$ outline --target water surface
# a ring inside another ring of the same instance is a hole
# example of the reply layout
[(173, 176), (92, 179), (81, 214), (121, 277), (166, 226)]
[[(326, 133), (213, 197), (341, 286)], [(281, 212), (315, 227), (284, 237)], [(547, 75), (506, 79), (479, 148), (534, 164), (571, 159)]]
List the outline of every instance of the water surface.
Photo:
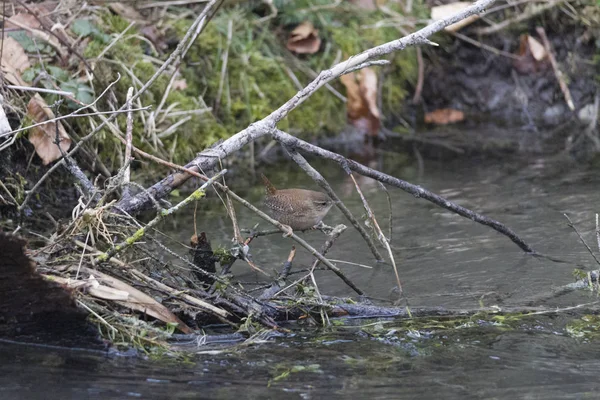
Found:
[[(530, 316), (517, 330), (469, 320), (477, 326), (460, 330), (428, 329), (408, 334), (398, 332), (402, 325), (373, 321), (369, 327), (349, 327), (340, 332), (310, 327), (298, 328), (292, 337), (275, 339), (218, 354), (194, 354), (187, 363), (150, 360), (0, 344), (0, 399), (212, 398), (301, 399), (334, 398), (501, 398), (506, 399), (597, 398), (600, 342), (570, 336), (566, 327), (575, 314)], [(537, 251), (569, 261), (560, 264), (524, 254), (512, 241), (494, 231), (391, 187), (392, 203), (393, 249), (410, 305), (473, 308), (480, 306), (517, 306), (526, 304), (531, 298), (573, 281), (571, 272), (577, 263), (594, 269), (593, 261), (562, 214), (566, 213), (595, 250), (594, 220), (600, 198), (598, 175), (572, 164), (533, 157), (508, 161), (465, 158), (449, 162), (426, 161), (422, 170), (412, 165), (400, 167), (389, 152), (379, 162), (382, 170), (425, 187), (457, 203), (507, 224)], [(337, 240), (328, 257), (371, 266), (372, 270), (339, 263), (346, 274), (374, 300), (385, 302), (396, 283), (390, 264), (377, 264), (359, 235), (350, 228)], [(276, 235), (255, 239), (251, 248), (254, 261), (267, 271), (277, 270), (285, 259), (293, 242)], [(214, 246), (230, 244), (231, 226), (217, 197), (211, 194), (206, 201), (210, 210), (198, 217), (199, 229), (207, 232)], [(359, 217), (365, 213), (350, 181), (335, 164), (314, 162), (314, 166), (321, 171), (354, 214)], [(291, 165), (277, 165), (265, 172), (277, 187), (317, 187)], [(386, 196), (372, 180), (362, 178), (359, 182), (380, 223), (387, 233), (389, 213)], [(193, 227), (191, 211), (162, 227), (176, 242), (188, 243)], [(352, 291), (334, 275), (323, 270), (317, 276), (320, 292), (329, 295), (352, 295)], [(585, 292), (556, 297), (538, 305), (565, 307), (595, 301), (595, 295)], [(233, 273), (249, 285), (264, 280), (241, 262), (234, 264)], [(241, 227), (250, 227), (261, 221), (242, 207), (236, 206)], [(249, 200), (259, 205), (263, 189), (257, 186), (237, 190)], [(311, 257), (300, 249), (293, 267), (296, 271), (309, 265)], [(317, 248), (325, 238), (320, 232), (309, 232), (302, 235)], [(346, 223), (338, 210), (332, 210), (324, 221), (329, 224)]]

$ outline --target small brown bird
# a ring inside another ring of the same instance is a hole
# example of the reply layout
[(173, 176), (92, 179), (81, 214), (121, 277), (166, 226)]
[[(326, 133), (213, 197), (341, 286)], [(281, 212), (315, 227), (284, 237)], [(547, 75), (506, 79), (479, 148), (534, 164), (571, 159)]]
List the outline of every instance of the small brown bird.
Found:
[(311, 229), (323, 219), (333, 205), (333, 201), (324, 193), (310, 190), (300, 189), (287, 189), (277, 190), (264, 175), (261, 174), (266, 190), (266, 196), (264, 202), (270, 216), (283, 224), (289, 226), (290, 230), (285, 236), (290, 236), (293, 230), (297, 230), (301, 231)]

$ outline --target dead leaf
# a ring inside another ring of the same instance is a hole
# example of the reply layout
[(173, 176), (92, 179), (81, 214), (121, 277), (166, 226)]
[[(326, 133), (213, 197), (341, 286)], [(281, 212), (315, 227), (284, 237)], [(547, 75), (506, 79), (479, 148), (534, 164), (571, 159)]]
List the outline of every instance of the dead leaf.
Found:
[(532, 55), (536, 61), (541, 61), (547, 57), (548, 55), (545, 48), (544, 47), (541, 43), (534, 38), (532, 36), (528, 35), (528, 45)]
[(319, 31), (315, 29), (312, 23), (306, 21), (299, 25), (290, 33), (286, 47), (291, 51), (300, 54), (315, 54), (319, 49), (321, 44), (321, 40), (318, 35)]
[(29, 13), (18, 13), (6, 20), (6, 24), (5, 29), (20, 29), (26, 27), (32, 29), (41, 29), (41, 24), (39, 20), (35, 18), (35, 16)]
[(144, 37), (151, 41), (156, 48), (161, 51), (168, 49), (168, 45), (166, 41), (165, 35), (163, 31), (159, 31), (157, 27), (153, 25), (148, 25), (141, 29), (141, 33), (142, 33)]
[[(447, 4), (431, 7), (431, 20), (437, 21), (454, 15), (462, 11), (473, 4), (470, 2), (456, 2), (454, 3)], [(458, 22), (448, 26), (443, 30), (450, 32), (455, 32), (477, 20), (480, 17), (477, 15), (472, 15)]]
[(519, 58), (513, 61), (513, 66), (520, 74), (529, 74), (538, 72), (547, 69), (549, 65), (548, 56), (546, 49), (539, 41), (527, 34), (525, 34), (520, 36), (520, 46), (517, 54)]
[(146, 22), (145, 18), (134, 8), (130, 6), (126, 5), (121, 2), (113, 2), (108, 5), (111, 10), (122, 17), (127, 21)]
[[(8, 27), (12, 29), (21, 29), (25, 31), (28, 36), (34, 39), (40, 39), (50, 45), (58, 54), (63, 60), (69, 55), (67, 51), (56, 37), (46, 32), (44, 27), (40, 20), (44, 22), (48, 26), (54, 26), (53, 22), (48, 18), (43, 16), (37, 18), (33, 15), (29, 13), (19, 13), (14, 15), (6, 21)], [(68, 42), (69, 38), (63, 34), (64, 32), (57, 31), (56, 34)]]
[(374, 70), (369, 68), (365, 68), (361, 70), (360, 78), (359, 76), (361, 93), (362, 93), (371, 114), (378, 119), (380, 118), (380, 114), (377, 105), (377, 90), (378, 92), (377, 76)]
[(3, 48), (1, 63), (2, 70), (6, 79), (13, 85), (28, 86), (21, 77), (22, 73), (31, 66), (24, 49), (16, 40), (10, 37), (5, 37), (2, 44)]
[[(62, 157), (61, 151), (55, 143), (56, 137), (56, 130), (58, 127), (58, 132), (60, 144), (60, 148), (65, 152), (69, 150), (71, 144), (71, 140), (59, 120), (31, 128), (28, 139), (34, 145), (36, 153), (42, 159), (44, 166)], [(27, 115), (36, 123), (47, 121), (55, 118), (53, 111), (48, 106), (43, 98), (38, 93), (31, 98), (28, 104), (27, 111)]]
[(462, 111), (453, 109), (439, 109), (425, 114), (425, 123), (440, 125), (450, 124), (462, 121), (465, 119), (464, 113)]
[(87, 290), (89, 294), (94, 297), (106, 300), (117, 301), (125, 301), (129, 300), (129, 292), (116, 289), (107, 286), (101, 285), (92, 274), (88, 280)]
[(375, 136), (379, 133), (380, 125), (380, 112), (377, 106), (377, 89), (378, 91), (377, 76), (375, 71), (370, 68), (365, 68), (356, 73), (346, 74), (341, 77), (341, 82), (346, 87), (347, 93), (347, 113), (349, 121), (352, 125), (364, 133)]
[(193, 333), (193, 330), (189, 327), (175, 315), (165, 307), (151, 297), (127, 284), (113, 277), (91, 269), (84, 267), (81, 270), (98, 278), (101, 283), (119, 291), (128, 293), (127, 300), (114, 300), (119, 304), (126, 307), (149, 315), (166, 323), (176, 324), (179, 330), (187, 334)]

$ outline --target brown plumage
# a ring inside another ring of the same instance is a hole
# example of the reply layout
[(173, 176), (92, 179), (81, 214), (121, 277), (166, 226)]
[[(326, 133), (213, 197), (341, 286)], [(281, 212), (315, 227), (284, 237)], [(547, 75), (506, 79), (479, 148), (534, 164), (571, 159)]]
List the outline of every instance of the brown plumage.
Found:
[(293, 230), (297, 230), (301, 231), (309, 229), (321, 222), (330, 209), (333, 204), (332, 200), (324, 193), (310, 190), (300, 189), (285, 189), (277, 190), (263, 174), (262, 177), (266, 190), (266, 196), (264, 202), (271, 217), (288, 226)]

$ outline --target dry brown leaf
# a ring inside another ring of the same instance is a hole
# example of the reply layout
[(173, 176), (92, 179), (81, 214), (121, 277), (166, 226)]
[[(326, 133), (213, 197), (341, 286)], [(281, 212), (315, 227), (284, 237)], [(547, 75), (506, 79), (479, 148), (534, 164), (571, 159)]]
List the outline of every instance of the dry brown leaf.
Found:
[(368, 107), (371, 114), (378, 119), (380, 118), (380, 114), (377, 105), (377, 94), (378, 92), (377, 75), (373, 69), (369, 68), (364, 68), (359, 75), (360, 83), (360, 89), (366, 102)]
[(359, 84), (356, 79), (356, 76), (353, 72), (348, 74), (342, 75), (340, 79), (342, 83), (346, 88), (347, 106), (347, 112), (349, 117), (353, 116), (360, 114), (361, 110), (363, 107), (363, 100), (361, 95), (360, 90)]
[(425, 123), (429, 123), (438, 125), (442, 125), (454, 123), (462, 121), (465, 119), (464, 113), (462, 111), (453, 109), (439, 109), (425, 114)]
[[(62, 157), (61, 151), (55, 143), (57, 124), (60, 144), (60, 148), (65, 152), (70, 148), (71, 140), (59, 120), (31, 128), (28, 139), (34, 145), (36, 153), (41, 157), (44, 166)], [(36, 94), (31, 99), (28, 104), (27, 111), (27, 115), (36, 123), (47, 121), (55, 118), (54, 114), (40, 95)]]
[(321, 44), (321, 40), (318, 35), (318, 30), (309, 22), (304, 22), (299, 25), (290, 33), (286, 47), (291, 51), (301, 54), (315, 54), (319, 49)]
[(378, 91), (377, 78), (375, 71), (370, 68), (365, 68), (356, 73), (346, 74), (341, 77), (341, 82), (346, 87), (347, 93), (347, 114), (350, 123), (365, 134), (374, 135), (378, 134), (380, 127), (380, 112), (377, 106), (377, 95)]
[[(436, 21), (455, 15), (473, 4), (470, 2), (457, 2), (453, 3), (447, 4), (431, 7), (431, 19)], [(456, 32), (462, 28), (476, 21), (480, 17), (477, 15), (472, 15), (454, 24), (448, 26), (443, 30), (450, 32)]]
[(6, 79), (13, 85), (30, 86), (21, 79), (22, 72), (31, 66), (28, 58), (23, 47), (14, 39), (10, 37), (6, 37), (2, 42), (3, 49), (1, 63), (2, 70)]
[(115, 278), (97, 271), (85, 267), (81, 270), (98, 278), (101, 283), (114, 289), (128, 293), (128, 300), (116, 300), (116, 302), (128, 308), (145, 313), (153, 317), (166, 323), (176, 324), (179, 330), (187, 334), (193, 333), (193, 330), (189, 327), (175, 315), (165, 307), (151, 297), (127, 284)]
[(106, 300), (115, 301), (125, 301), (129, 300), (129, 293), (125, 291), (115, 289), (107, 286), (101, 285), (94, 279), (95, 283), (96, 284), (92, 283), (88, 289), (88, 293), (92, 296), (98, 298)]
[(519, 58), (513, 61), (513, 66), (520, 74), (530, 74), (545, 70), (549, 65), (547, 52), (543, 45), (539, 41), (527, 34), (525, 34), (520, 37), (520, 46), (517, 54)]

